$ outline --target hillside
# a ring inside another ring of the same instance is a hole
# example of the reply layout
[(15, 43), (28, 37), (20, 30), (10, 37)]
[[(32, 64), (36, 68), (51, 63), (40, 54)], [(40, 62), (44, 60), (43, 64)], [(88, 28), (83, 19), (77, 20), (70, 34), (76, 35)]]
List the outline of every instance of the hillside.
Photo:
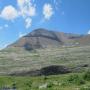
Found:
[[(25, 76), (28, 72), (28, 76), (30, 73), (30, 71), (42, 70), (42, 68), (54, 65), (61, 66), (63, 66), (71, 69), (73, 73), (74, 72), (80, 72), (85, 70), (90, 69), (90, 48), (89, 44), (86, 43), (90, 39), (86, 40), (85, 39), (86, 36), (77, 35), (73, 34), (68, 34), (60, 32), (50, 31), (43, 29), (38, 29), (34, 31), (33, 31), (27, 35), (21, 38), (17, 41), (11, 45), (10, 45), (6, 48), (4, 50), (0, 51), (0, 74), (10, 74), (21, 73), (22, 75), (23, 71)], [(82, 41), (85, 42), (85, 44), (81, 43)], [(89, 39), (89, 36), (88, 37)]]
[(76, 45), (77, 43), (75, 40), (79, 39), (81, 36), (80, 35), (72, 34), (65, 33), (61, 32), (52, 31), (41, 28), (39, 29), (37, 29), (33, 31), (25, 36), (21, 38), (17, 41), (11, 45), (9, 46), (16, 47), (22, 47), (26, 49), (33, 49), (42, 48), (55, 47), (59, 47), (63, 45), (68, 45), (66, 46), (70, 45), (68, 46)]

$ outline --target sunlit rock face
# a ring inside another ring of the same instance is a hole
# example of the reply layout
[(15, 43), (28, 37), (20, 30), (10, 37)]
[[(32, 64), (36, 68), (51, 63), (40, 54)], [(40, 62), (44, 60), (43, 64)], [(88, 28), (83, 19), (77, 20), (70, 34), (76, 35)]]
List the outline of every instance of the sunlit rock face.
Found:
[(17, 41), (11, 45), (9, 46), (18, 47), (22, 47), (26, 49), (27, 50), (29, 50), (39, 48), (56, 47), (65, 46), (71, 46), (76, 44), (76, 40), (77, 40), (82, 37), (80, 35), (70, 34), (64, 33), (62, 32), (52, 31), (45, 29), (41, 28), (39, 29), (33, 30), (33, 31), (25, 36), (24, 36)]

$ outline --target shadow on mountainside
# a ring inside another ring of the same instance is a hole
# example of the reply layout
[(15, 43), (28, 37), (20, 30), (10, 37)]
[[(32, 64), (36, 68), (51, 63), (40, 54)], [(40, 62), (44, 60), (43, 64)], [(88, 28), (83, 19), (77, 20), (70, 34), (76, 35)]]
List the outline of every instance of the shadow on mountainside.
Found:
[(11, 76), (15, 76), (13, 75), (18, 76), (27, 76), (25, 75), (30, 76), (38, 76), (47, 75), (45, 76), (50, 75), (54, 75), (63, 74), (70, 73), (72, 71), (70, 69), (64, 66), (63, 66), (51, 65), (53, 66), (48, 66), (41, 69), (40, 70), (30, 71), (24, 72), (26, 71), (20, 72), (15, 72), (10, 74)]
[(80, 72), (86, 68), (90, 67), (89, 66), (88, 64), (82, 64), (84, 65), (80, 65), (72, 68), (69, 68), (65, 66), (53, 65), (41, 68), (40, 70), (27, 71), (15, 72), (9, 74), (9, 75), (14, 76), (41, 76), (46, 75), (44, 76), (53, 75), (65, 74), (75, 72)]

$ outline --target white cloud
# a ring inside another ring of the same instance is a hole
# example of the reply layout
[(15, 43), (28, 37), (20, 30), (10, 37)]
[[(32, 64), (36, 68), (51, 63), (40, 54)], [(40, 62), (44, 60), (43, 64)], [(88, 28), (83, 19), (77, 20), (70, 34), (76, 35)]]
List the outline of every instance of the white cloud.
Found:
[(22, 8), (25, 2), (25, 0), (17, 0), (17, 2), (20, 7), (21, 8)]
[(32, 23), (32, 19), (30, 18), (26, 18), (25, 23), (26, 29), (30, 28)]
[(36, 10), (35, 5), (31, 3), (31, 0), (17, 0), (18, 5), (20, 10), (20, 14), (24, 17), (31, 16), (35, 16), (36, 14)]
[(89, 29), (88, 34), (90, 34), (90, 30)]
[(0, 16), (2, 18), (6, 20), (12, 20), (18, 17), (18, 13), (17, 10), (12, 6), (11, 5), (4, 7), (4, 8), (1, 13)]
[(19, 38), (20, 38), (26, 35), (26, 33), (19, 32)]
[(29, 15), (31, 16), (35, 16), (36, 15), (36, 11), (35, 7), (31, 6), (29, 9)]
[(53, 14), (54, 12), (52, 7), (51, 4), (44, 4), (43, 9), (43, 14), (45, 19), (49, 20)]

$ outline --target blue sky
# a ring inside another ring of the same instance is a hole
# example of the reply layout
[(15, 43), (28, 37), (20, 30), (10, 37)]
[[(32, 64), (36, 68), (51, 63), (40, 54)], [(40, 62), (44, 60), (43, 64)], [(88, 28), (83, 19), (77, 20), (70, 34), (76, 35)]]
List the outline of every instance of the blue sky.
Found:
[(58, 31), (71, 33), (84, 34), (90, 33), (90, 0), (0, 0), (0, 48), (4, 47), (11, 43), (12, 43), (17, 40), (24, 35), (30, 32), (35, 29), (40, 28), (45, 28), (50, 30), (54, 30)]

